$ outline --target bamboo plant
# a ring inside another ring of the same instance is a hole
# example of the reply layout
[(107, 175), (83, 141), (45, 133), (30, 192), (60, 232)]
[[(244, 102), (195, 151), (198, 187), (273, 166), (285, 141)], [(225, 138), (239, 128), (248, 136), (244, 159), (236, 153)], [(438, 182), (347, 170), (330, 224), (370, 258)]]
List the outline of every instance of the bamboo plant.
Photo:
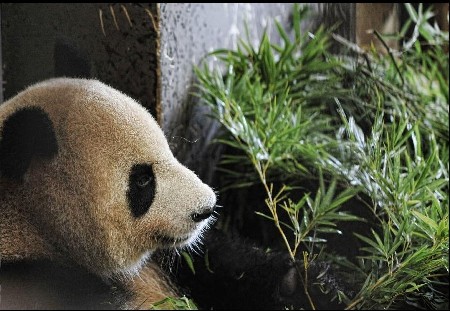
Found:
[[(288, 33), (280, 24), (276, 23), (281, 42), (273, 43), (267, 33), (263, 34), (258, 46), (253, 46), (248, 38), (242, 38), (236, 50), (217, 50), (209, 55), (220, 61), (216, 69), (205, 66), (196, 68), (199, 99), (211, 108), (211, 115), (222, 124), (227, 133), (216, 141), (235, 151), (224, 156), (222, 164), (240, 164), (250, 168), (251, 175), (240, 176), (240, 171), (224, 170), (229, 176), (228, 191), (257, 184), (264, 190), (266, 212), (254, 216), (265, 218), (274, 225), (286, 250), (294, 262), (300, 255), (307, 262), (320, 255), (349, 272), (359, 291), (351, 297), (338, 294), (347, 309), (393, 309), (404, 306), (437, 309), (448, 308), (448, 239), (449, 219), (448, 178), (449, 162), (448, 34), (430, 23), (431, 12), (419, 6), (418, 11), (406, 3), (410, 18), (397, 36), (403, 44), (399, 51), (388, 50), (388, 55), (380, 55), (373, 51), (365, 52), (320, 26), (314, 33), (302, 31), (299, 23), (309, 15), (307, 7), (294, 6), (292, 33)], [(363, 245), (354, 258), (343, 258), (326, 250), (329, 234), (342, 234), (342, 222), (367, 222), (369, 229), (366, 234), (354, 233)], [(370, 211), (371, 219), (366, 219), (344, 208), (350, 200), (358, 200), (359, 208)], [(317, 186), (315, 192), (305, 192), (298, 198), (298, 180), (308, 179)], [(333, 39), (349, 47), (347, 55), (333, 55), (328, 51)], [(309, 296), (312, 309), (315, 299)], [(411, 36), (407, 37), (407, 29), (412, 29)]]

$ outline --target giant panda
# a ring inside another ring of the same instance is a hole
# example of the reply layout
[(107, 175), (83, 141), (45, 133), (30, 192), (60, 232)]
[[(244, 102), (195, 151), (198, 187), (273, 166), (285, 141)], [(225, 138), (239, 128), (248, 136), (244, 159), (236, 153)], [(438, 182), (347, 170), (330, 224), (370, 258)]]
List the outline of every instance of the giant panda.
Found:
[[(99, 81), (91, 79), (55, 78), (30, 86), (0, 106), (0, 309), (114, 308), (147, 309), (167, 297), (180, 297), (186, 293), (196, 293), (203, 307), (257, 308), (274, 307), (305, 301), (302, 287), (292, 264), (285, 255), (268, 253), (243, 242), (230, 241), (215, 230), (207, 231), (216, 217), (216, 193), (193, 173), (174, 158), (163, 132), (150, 114), (138, 103), (126, 95)], [(166, 249), (194, 249), (196, 254), (202, 248), (202, 235), (216, 273), (211, 273), (199, 265), (197, 274), (186, 273), (187, 268), (180, 268), (174, 276), (161, 268), (156, 255)], [(289, 300), (294, 293), (297, 298)]]

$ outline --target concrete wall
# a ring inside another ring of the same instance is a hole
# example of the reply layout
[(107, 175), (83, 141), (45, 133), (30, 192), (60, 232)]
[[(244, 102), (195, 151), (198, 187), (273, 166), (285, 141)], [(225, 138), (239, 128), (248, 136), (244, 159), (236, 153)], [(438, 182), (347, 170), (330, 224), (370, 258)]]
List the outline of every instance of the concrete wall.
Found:
[(159, 72), (157, 55), (158, 33), (158, 26), (154, 27), (151, 16), (158, 17), (156, 4), (65, 3), (10, 3), (1, 5), (1, 31), (4, 92), (4, 96), (6, 100), (30, 84), (49, 78), (60, 76), (83, 77), (95, 77), (128, 94), (138, 100), (155, 115), (157, 114)]

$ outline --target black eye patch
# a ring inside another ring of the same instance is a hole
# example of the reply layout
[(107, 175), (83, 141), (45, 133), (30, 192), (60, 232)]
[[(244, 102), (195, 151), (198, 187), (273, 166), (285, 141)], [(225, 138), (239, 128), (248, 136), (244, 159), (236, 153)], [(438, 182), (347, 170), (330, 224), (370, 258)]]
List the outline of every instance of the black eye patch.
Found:
[(153, 201), (156, 191), (156, 180), (151, 165), (147, 164), (138, 164), (133, 166), (130, 172), (129, 179), (129, 188), (127, 194), (130, 209), (133, 216), (137, 218), (145, 214), (149, 209)]

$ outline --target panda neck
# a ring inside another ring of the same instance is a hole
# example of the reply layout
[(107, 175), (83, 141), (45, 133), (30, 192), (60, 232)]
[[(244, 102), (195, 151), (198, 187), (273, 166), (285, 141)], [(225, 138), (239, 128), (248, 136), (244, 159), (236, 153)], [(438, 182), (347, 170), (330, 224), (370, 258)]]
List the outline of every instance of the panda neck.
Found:
[(12, 200), (9, 192), (4, 183), (0, 182), (0, 210), (2, 214), (0, 218), (0, 260), (7, 262), (11, 262), (23, 260), (48, 259), (53, 257), (51, 247), (40, 235), (37, 229), (30, 223), (21, 210), (17, 202)]

